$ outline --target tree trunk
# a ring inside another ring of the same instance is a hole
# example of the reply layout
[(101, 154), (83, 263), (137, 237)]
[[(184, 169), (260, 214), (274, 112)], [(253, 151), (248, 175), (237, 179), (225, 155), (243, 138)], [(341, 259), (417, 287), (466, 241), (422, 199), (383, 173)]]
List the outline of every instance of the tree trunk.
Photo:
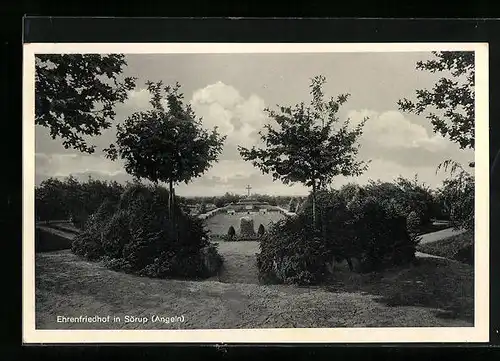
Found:
[(346, 257), (346, 258), (350, 271), (353, 271), (354, 268), (350, 257)]
[(313, 226), (315, 230), (317, 226), (316, 201), (316, 183), (317, 182), (313, 181), (312, 200), (312, 210)]
[(175, 201), (174, 191), (173, 182), (171, 179), (169, 182), (169, 207), (170, 227), (170, 231), (172, 239), (176, 238), (175, 235), (175, 209), (174, 205)]

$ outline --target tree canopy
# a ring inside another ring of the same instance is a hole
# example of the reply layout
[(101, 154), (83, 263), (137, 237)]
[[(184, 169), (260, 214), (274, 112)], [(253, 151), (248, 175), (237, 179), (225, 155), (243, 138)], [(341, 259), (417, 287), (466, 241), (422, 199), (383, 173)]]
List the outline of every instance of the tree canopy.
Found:
[(116, 146), (112, 145), (106, 150), (108, 158), (115, 159), (119, 156), (125, 161), (125, 168), (128, 173), (137, 177), (147, 179), (155, 183), (159, 182), (186, 183), (203, 174), (217, 159), (222, 150), (225, 137), (219, 134), (216, 127), (211, 131), (204, 130), (201, 120), (197, 118), (190, 106), (183, 103), (183, 97), (178, 83), (174, 86), (165, 86), (160, 82), (147, 82), (147, 88), (151, 95), (151, 101), (152, 109), (135, 113), (117, 126), (117, 137)]
[(64, 148), (72, 148), (85, 153), (93, 153), (96, 147), (88, 143), (84, 136), (96, 136), (101, 134), (102, 130), (107, 129), (111, 126), (111, 122), (115, 117), (114, 105), (125, 101), (129, 91), (135, 87), (135, 78), (130, 77), (119, 79), (126, 63), (124, 55), (120, 54), (103, 55), (99, 54), (42, 54), (36, 56), (35, 65), (35, 123), (48, 128), (53, 139), (57, 137), (62, 138)]
[(412, 101), (405, 98), (398, 102), (400, 110), (413, 113), (418, 115), (426, 113), (426, 117), (430, 120), (435, 132), (457, 143), (461, 149), (474, 149), (475, 115), (474, 101), (475, 95), (474, 87), (475, 81), (474, 52), (458, 51), (445, 51), (441, 52), (433, 52), (435, 58), (430, 60), (417, 62), (416, 69), (433, 73), (440, 72), (446, 74), (436, 82), (432, 89), (416, 89), (416, 101)]
[(299, 182), (313, 189), (313, 203), (316, 189), (324, 187), (330, 183), (335, 176), (339, 175), (350, 176), (359, 175), (367, 169), (367, 163), (357, 160), (358, 148), (357, 140), (361, 135), (366, 119), (356, 126), (351, 126), (349, 118), (341, 123), (338, 117), (338, 109), (348, 100), (349, 94), (342, 94), (337, 97), (325, 100), (322, 88), (326, 81), (325, 76), (316, 76), (311, 81), (310, 88), (311, 102), (307, 105), (303, 102), (294, 106), (278, 106), (278, 110), (264, 109), (277, 125), (276, 129), (270, 124), (266, 124), (263, 131), (259, 132), (261, 139), (265, 145), (261, 149), (254, 146), (250, 149), (242, 147), (238, 148), (243, 159), (250, 161), (265, 174), (271, 174), (275, 180), (279, 179), (285, 184)]

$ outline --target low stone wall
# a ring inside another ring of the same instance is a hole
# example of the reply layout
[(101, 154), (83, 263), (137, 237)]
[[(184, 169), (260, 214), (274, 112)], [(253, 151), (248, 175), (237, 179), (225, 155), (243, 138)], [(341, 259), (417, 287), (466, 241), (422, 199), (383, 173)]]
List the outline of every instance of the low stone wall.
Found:
[(227, 212), (228, 208), (229, 210), (230, 208), (226, 206), (224, 207), (218, 208), (211, 211), (203, 214), (199, 214), (197, 217), (201, 219), (207, 219), (219, 214)]

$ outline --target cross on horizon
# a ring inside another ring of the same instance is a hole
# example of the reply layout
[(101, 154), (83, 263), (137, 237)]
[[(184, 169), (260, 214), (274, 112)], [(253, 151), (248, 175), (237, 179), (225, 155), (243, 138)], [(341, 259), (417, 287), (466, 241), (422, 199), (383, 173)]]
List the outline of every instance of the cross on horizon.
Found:
[(247, 188), (248, 196), (249, 198), (250, 196), (250, 190), (253, 188), (249, 185), (247, 185), (246, 190)]

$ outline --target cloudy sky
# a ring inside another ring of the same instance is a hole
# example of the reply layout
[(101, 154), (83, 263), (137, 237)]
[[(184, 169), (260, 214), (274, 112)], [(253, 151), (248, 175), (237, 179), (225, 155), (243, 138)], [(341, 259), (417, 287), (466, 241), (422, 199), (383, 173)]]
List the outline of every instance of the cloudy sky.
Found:
[[(185, 97), (208, 129), (217, 125), (227, 138), (220, 160), (202, 177), (187, 185), (178, 185), (177, 194), (186, 196), (223, 194), (227, 191), (244, 194), (246, 185), (250, 183), (255, 193), (307, 195), (308, 190), (300, 184), (289, 186), (272, 180), (271, 176), (263, 175), (249, 163), (242, 160), (236, 150), (237, 145), (251, 146), (257, 142), (257, 131), (268, 121), (263, 109), (280, 105), (293, 105), (302, 101), (308, 102), (310, 78), (322, 74), (328, 79), (323, 91), (327, 97), (349, 92), (351, 96), (339, 113), (341, 119), (350, 118), (354, 123), (369, 116), (361, 141), (360, 158), (371, 161), (368, 171), (358, 178), (337, 177), (331, 186), (337, 187), (351, 181), (365, 183), (370, 179), (392, 180), (399, 175), (413, 178), (416, 173), (420, 180), (434, 187), (439, 186), (446, 174), (436, 174), (436, 166), (445, 159), (451, 158), (466, 164), (474, 158), (472, 151), (461, 150), (453, 143), (433, 133), (428, 120), (423, 116), (404, 114), (398, 111), (397, 100), (403, 97), (413, 98), (416, 89), (432, 87), (438, 75), (415, 70), (415, 62), (433, 57), (430, 53), (323, 53), (319, 54), (177, 54), (127, 55), (127, 67), (124, 75), (138, 77), (136, 89), (129, 94), (129, 100), (117, 107), (115, 124), (121, 122), (134, 112), (149, 108), (149, 95), (145, 89), (145, 82), (162, 80), (166, 84), (180, 83)], [(47, 129), (36, 126), (36, 184), (52, 176), (63, 177), (71, 174), (84, 180), (89, 174), (96, 178), (123, 182), (131, 178), (124, 172), (123, 163), (106, 160), (101, 151), (116, 139), (114, 126), (92, 141), (97, 147), (96, 154), (86, 155), (62, 147), (60, 139), (50, 139)]]

